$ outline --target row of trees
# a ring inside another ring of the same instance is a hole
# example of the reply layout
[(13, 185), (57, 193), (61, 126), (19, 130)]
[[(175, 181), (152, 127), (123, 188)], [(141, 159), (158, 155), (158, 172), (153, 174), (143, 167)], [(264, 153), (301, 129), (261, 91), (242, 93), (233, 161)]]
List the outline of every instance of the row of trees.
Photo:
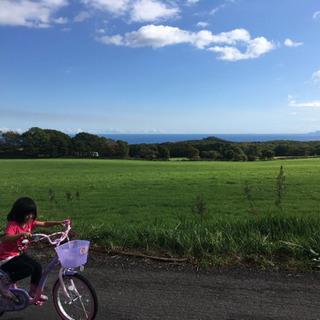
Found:
[[(320, 141), (312, 141), (304, 142), (284, 140), (280, 140), (265, 142), (230, 142), (213, 137), (209, 137), (199, 141), (194, 141), (180, 142), (168, 145), (172, 157), (179, 157), (186, 156), (190, 158), (202, 158), (216, 160), (253, 161), (258, 159), (263, 160), (269, 160), (275, 157), (301, 157), (316, 156), (320, 155)], [(185, 151), (189, 152), (186, 155)]]
[(62, 132), (53, 130), (34, 127), (21, 134), (10, 131), (4, 133), (0, 132), (0, 158), (28, 158), (49, 157), (53, 158), (68, 157), (91, 158), (89, 157), (112, 158), (130, 158), (152, 160), (160, 159), (165, 161), (171, 157), (176, 158), (188, 158), (192, 160), (206, 159), (215, 160), (242, 161), (253, 161), (258, 159), (267, 160), (273, 159), (274, 157), (289, 156), (295, 157), (320, 155), (320, 141), (301, 142), (293, 141), (247, 142), (235, 143), (213, 137), (206, 138), (202, 140), (155, 144), (134, 144), (129, 146), (127, 142), (120, 140), (116, 141), (114, 140), (83, 132), (72, 137)]
[(54, 130), (44, 129), (34, 127), (21, 134), (10, 131), (3, 133), (0, 132), (0, 157), (34, 158), (43, 157), (53, 158), (68, 157), (76, 157), (85, 158), (92, 157), (115, 158), (124, 158), (128, 157), (129, 151), (128, 143), (120, 140), (116, 141), (112, 139), (108, 139), (91, 134), (82, 132), (72, 137), (62, 132)]
[(236, 161), (244, 161), (260, 159), (271, 159), (275, 156), (273, 150), (266, 150), (258, 148), (254, 144), (247, 147), (238, 143), (233, 143), (226, 141), (215, 141), (209, 143), (203, 140), (198, 141), (191, 141), (157, 144), (143, 144), (131, 145), (129, 154), (132, 158), (157, 159), (165, 159), (166, 157), (179, 158), (187, 158), (191, 160), (198, 160), (202, 159)]

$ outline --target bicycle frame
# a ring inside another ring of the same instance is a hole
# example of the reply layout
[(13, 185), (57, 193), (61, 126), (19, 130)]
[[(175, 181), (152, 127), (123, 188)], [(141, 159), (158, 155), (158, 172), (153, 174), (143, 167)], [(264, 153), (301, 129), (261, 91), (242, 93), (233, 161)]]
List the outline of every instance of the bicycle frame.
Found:
[[(34, 304), (38, 301), (44, 288), (49, 275), (55, 266), (59, 264), (59, 260), (57, 256), (47, 265), (47, 266), (41, 278), (35, 295), (33, 299), (29, 301), (29, 305)], [(61, 285), (65, 292), (65, 287), (63, 279), (63, 275), (73, 275), (77, 273), (77, 271), (72, 270), (61, 267), (59, 273), (59, 278)], [(70, 297), (66, 291), (66, 295), (70, 301), (72, 301)], [(52, 290), (53, 292), (53, 287)]]

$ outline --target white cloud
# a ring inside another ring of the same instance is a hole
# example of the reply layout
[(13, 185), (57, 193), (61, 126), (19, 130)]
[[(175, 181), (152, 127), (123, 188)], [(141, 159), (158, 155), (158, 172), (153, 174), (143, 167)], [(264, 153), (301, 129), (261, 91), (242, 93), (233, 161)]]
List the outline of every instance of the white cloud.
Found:
[[(108, 12), (118, 16), (126, 16), (128, 17), (127, 21), (132, 22), (156, 22), (160, 20), (173, 18), (177, 16), (180, 11), (176, 4), (176, 1), (168, 1), (170, 6), (165, 4), (164, 1), (156, 0), (79, 0), (89, 9), (91, 9)], [(84, 12), (77, 16), (75, 21), (83, 21), (82, 19), (88, 18)]]
[[(131, 47), (138, 47), (151, 46), (154, 48), (159, 48), (169, 45), (173, 45), (185, 43), (196, 47), (199, 49), (207, 49), (221, 54), (218, 59), (232, 61), (256, 58), (269, 51), (275, 48), (274, 44), (263, 37), (251, 39), (249, 32), (243, 29), (236, 29), (229, 32), (224, 32), (215, 35), (210, 31), (206, 30), (202, 30), (196, 33), (178, 29), (180, 28), (161, 25), (146, 25), (135, 31), (128, 33), (123, 37), (119, 35), (108, 37), (107, 36), (95, 39), (106, 44), (112, 44), (123, 45)], [(216, 46), (209, 48), (207, 47), (213, 44), (225, 44), (228, 46)], [(241, 48), (246, 47), (245, 51), (241, 52), (237, 45)]]
[(216, 47), (209, 48), (209, 50), (214, 52), (221, 53), (220, 57), (218, 59), (222, 60), (231, 61), (235, 61), (244, 59), (244, 57), (240, 50), (234, 47), (231, 47), (227, 46), (223, 47), (215, 46)]
[(213, 35), (212, 38), (212, 42), (221, 43), (231, 44), (235, 44), (238, 42), (242, 42), (249, 43), (251, 39), (251, 37), (248, 31), (244, 29), (236, 29), (229, 32), (223, 32), (217, 35)]
[(211, 15), (215, 15), (217, 11), (218, 12), (220, 9), (220, 7), (215, 7), (217, 8), (212, 9), (210, 12)]
[(314, 72), (312, 76), (312, 78), (315, 82), (320, 81), (320, 70), (319, 70), (315, 72)]
[[(68, 4), (67, 0), (42, 0), (38, 1), (28, 0), (18, 0), (14, 1), (10, 0), (0, 0), (0, 25), (18, 26), (35, 27), (41, 28), (45, 27), (49, 27), (55, 21), (53, 16), (59, 9)], [(57, 23), (61, 23), (61, 19), (57, 19)]]
[(205, 22), (198, 22), (197, 25), (199, 27), (205, 28), (205, 27), (209, 26), (209, 23)]
[(303, 43), (301, 42), (294, 42), (290, 39), (286, 39), (284, 43), (286, 46), (291, 47), (297, 47), (303, 45)]
[(290, 100), (289, 105), (291, 107), (301, 107), (305, 108), (303, 107), (315, 108), (319, 108), (320, 106), (320, 101), (304, 102), (300, 103), (296, 103), (296, 101), (292, 100)]
[(113, 36), (108, 36), (96, 37), (95, 39), (98, 41), (103, 43), (107, 45), (113, 44), (114, 45), (124, 45), (123, 38), (123, 37), (119, 35), (115, 35)]
[(121, 14), (125, 13), (128, 9), (130, 0), (81, 0), (82, 3), (90, 7), (92, 7), (99, 10), (105, 11), (109, 11), (116, 14)]
[(215, 8), (210, 11), (210, 15), (215, 15), (219, 10), (223, 9), (226, 5), (227, 4), (221, 4), (223, 5), (219, 5), (219, 6)]
[(91, 17), (90, 13), (86, 12), (87, 11), (83, 11), (81, 12), (76, 16), (75, 17), (73, 21), (76, 22), (82, 22), (90, 18)]
[(66, 24), (68, 21), (68, 19), (63, 17), (59, 17), (59, 18), (53, 20), (55, 23), (60, 24)]
[(80, 128), (73, 129), (69, 128), (68, 129), (60, 130), (63, 132), (69, 134), (77, 134), (83, 132), (84, 132), (84, 130)]
[(200, 32), (196, 33), (190, 34), (190, 43), (200, 49), (203, 49), (209, 45), (214, 41), (214, 37), (210, 31), (206, 30), (201, 30)]
[(0, 132), (4, 133), (10, 131), (18, 133), (22, 133), (24, 131), (20, 128), (12, 129), (5, 127), (0, 127)]
[(169, 45), (184, 43), (190, 42), (190, 33), (175, 27), (165, 26), (161, 25), (157, 26), (153, 25), (142, 26), (138, 31), (131, 32), (126, 34), (126, 45), (132, 47), (153, 46), (151, 47), (157, 48)]
[(274, 45), (263, 37), (259, 37), (252, 40), (247, 41), (247, 47), (246, 51), (242, 53), (238, 48), (234, 47), (226, 46), (222, 47), (216, 46), (208, 49), (211, 51), (221, 53), (220, 57), (217, 59), (229, 61), (234, 61), (250, 59), (257, 58), (263, 54), (273, 49), (274, 49)]
[(138, 0), (133, 4), (133, 8), (131, 12), (131, 21), (138, 22), (157, 21), (161, 19), (166, 19), (174, 17), (178, 14), (179, 10), (177, 7), (168, 8), (166, 5), (158, 1), (152, 0)]
[(192, 4), (197, 3), (201, 0), (187, 0), (187, 4)]
[(319, 17), (320, 13), (320, 11), (316, 11), (313, 15), (313, 19), (317, 19)]
[(249, 58), (256, 58), (265, 53), (275, 48), (275, 46), (269, 41), (265, 38), (263, 37), (259, 37), (250, 41), (248, 47), (246, 54), (248, 57)]

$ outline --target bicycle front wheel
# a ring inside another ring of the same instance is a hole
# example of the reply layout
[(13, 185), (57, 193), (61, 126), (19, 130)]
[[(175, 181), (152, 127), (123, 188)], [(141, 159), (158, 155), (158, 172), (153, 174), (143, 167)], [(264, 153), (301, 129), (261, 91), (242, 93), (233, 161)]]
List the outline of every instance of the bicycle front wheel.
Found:
[(72, 275), (64, 275), (63, 278), (66, 290), (71, 299), (71, 301), (63, 290), (59, 278), (55, 283), (53, 289), (53, 295), (54, 305), (58, 313), (62, 319), (67, 320), (83, 320), (81, 319), (91, 320), (95, 319), (97, 313), (98, 305), (98, 301), (97, 296), (94, 289), (88, 280), (82, 276), (78, 274)]

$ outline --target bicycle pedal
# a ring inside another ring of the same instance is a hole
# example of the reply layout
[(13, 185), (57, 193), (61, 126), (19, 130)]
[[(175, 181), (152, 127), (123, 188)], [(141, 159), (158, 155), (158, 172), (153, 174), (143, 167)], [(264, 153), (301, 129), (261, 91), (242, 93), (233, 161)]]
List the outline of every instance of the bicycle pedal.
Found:
[(40, 306), (42, 306), (44, 302), (42, 301), (37, 301), (35, 304), (35, 305)]

